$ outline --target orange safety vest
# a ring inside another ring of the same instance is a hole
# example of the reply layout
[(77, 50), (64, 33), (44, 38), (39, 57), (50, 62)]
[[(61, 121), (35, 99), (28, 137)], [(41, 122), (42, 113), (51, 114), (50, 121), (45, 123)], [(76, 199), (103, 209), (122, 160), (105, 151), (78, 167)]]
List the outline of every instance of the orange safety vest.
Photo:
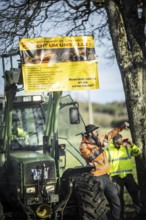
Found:
[[(83, 136), (82, 141), (80, 147), (80, 151), (82, 155), (88, 164), (90, 162), (94, 163), (95, 169), (90, 172), (95, 176), (100, 176), (104, 174), (109, 174), (109, 164), (108, 159), (106, 153), (106, 152), (103, 147), (100, 147), (95, 144), (91, 143), (84, 137)], [(102, 145), (104, 142), (104, 140), (109, 141), (118, 133), (122, 130), (119, 128), (115, 128), (107, 134), (99, 138), (99, 139), (101, 142)]]

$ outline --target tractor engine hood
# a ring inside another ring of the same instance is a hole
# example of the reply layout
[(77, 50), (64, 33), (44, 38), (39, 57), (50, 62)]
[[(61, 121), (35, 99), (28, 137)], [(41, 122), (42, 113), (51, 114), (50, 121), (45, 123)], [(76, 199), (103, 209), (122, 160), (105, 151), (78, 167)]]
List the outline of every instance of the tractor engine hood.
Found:
[(27, 151), (16, 151), (10, 153), (8, 159), (8, 164), (7, 168), (8, 176), (10, 183), (16, 185), (20, 185), (23, 181), (24, 186), (30, 185), (34, 185), (38, 183), (38, 181), (41, 182), (45, 182), (45, 184), (55, 183), (56, 181), (56, 172), (55, 163), (54, 159), (49, 156), (39, 152)]

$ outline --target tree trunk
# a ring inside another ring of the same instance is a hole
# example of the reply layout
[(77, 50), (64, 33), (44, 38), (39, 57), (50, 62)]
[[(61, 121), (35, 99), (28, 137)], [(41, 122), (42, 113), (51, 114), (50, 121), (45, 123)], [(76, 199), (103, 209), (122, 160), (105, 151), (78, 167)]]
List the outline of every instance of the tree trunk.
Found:
[(144, 93), (144, 58), (142, 50), (143, 49), (142, 44), (143, 40), (139, 40), (139, 35), (137, 38), (138, 33), (136, 33), (134, 25), (135, 23), (135, 16), (129, 14), (131, 3), (136, 1), (126, 0), (121, 1), (115, 0), (106, 0), (106, 8), (108, 16), (109, 22), (109, 27), (114, 49), (121, 74), (125, 94), (125, 98), (126, 102), (130, 125), (130, 128), (133, 141), (136, 144), (141, 148), (142, 154), (136, 160), (137, 173), (141, 196), (142, 201), (146, 204), (146, 133), (146, 109)]

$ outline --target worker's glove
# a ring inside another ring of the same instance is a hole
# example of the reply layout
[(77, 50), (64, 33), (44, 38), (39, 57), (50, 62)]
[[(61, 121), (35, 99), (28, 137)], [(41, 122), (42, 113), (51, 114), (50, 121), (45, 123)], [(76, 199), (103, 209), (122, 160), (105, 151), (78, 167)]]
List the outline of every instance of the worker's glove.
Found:
[(88, 165), (94, 168), (93, 169), (93, 170), (97, 169), (95, 168), (95, 164), (93, 162), (89, 162)]
[(90, 166), (94, 166), (94, 163), (93, 162), (89, 162), (88, 165)]
[(129, 124), (128, 122), (124, 122), (120, 127), (123, 131), (123, 129), (128, 129), (130, 125)]
[(103, 141), (103, 146), (101, 147), (106, 147), (108, 145), (108, 141), (109, 140), (105, 139)]
[(133, 145), (129, 140), (127, 143), (127, 147), (128, 146), (132, 148), (133, 146)]

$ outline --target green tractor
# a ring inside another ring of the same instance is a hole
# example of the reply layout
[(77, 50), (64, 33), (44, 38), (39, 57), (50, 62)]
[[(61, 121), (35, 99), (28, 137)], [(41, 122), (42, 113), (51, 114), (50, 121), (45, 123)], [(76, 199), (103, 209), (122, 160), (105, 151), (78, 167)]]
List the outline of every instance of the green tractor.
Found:
[[(19, 51), (14, 51), (9, 54), (2, 54), (4, 86), (4, 96), (0, 98), (0, 122), (1, 122), (0, 137), (0, 219), (12, 219), (39, 220), (43, 219), (58, 220), (76, 219), (83, 220), (87, 219), (89, 220), (106, 219), (105, 198), (101, 190), (100, 186), (90, 174), (91, 167), (87, 166), (84, 160), (81, 156), (78, 150), (81, 137), (75, 135), (84, 130), (85, 125), (79, 113), (78, 107), (78, 103), (73, 101), (69, 95), (63, 97), (61, 92), (52, 92), (44, 96), (39, 94), (31, 95), (21, 94), (23, 89), (23, 84), (21, 68), (21, 59), (17, 69), (13, 67), (16, 60), (19, 55)], [(8, 62), (10, 63), (7, 71)]]

